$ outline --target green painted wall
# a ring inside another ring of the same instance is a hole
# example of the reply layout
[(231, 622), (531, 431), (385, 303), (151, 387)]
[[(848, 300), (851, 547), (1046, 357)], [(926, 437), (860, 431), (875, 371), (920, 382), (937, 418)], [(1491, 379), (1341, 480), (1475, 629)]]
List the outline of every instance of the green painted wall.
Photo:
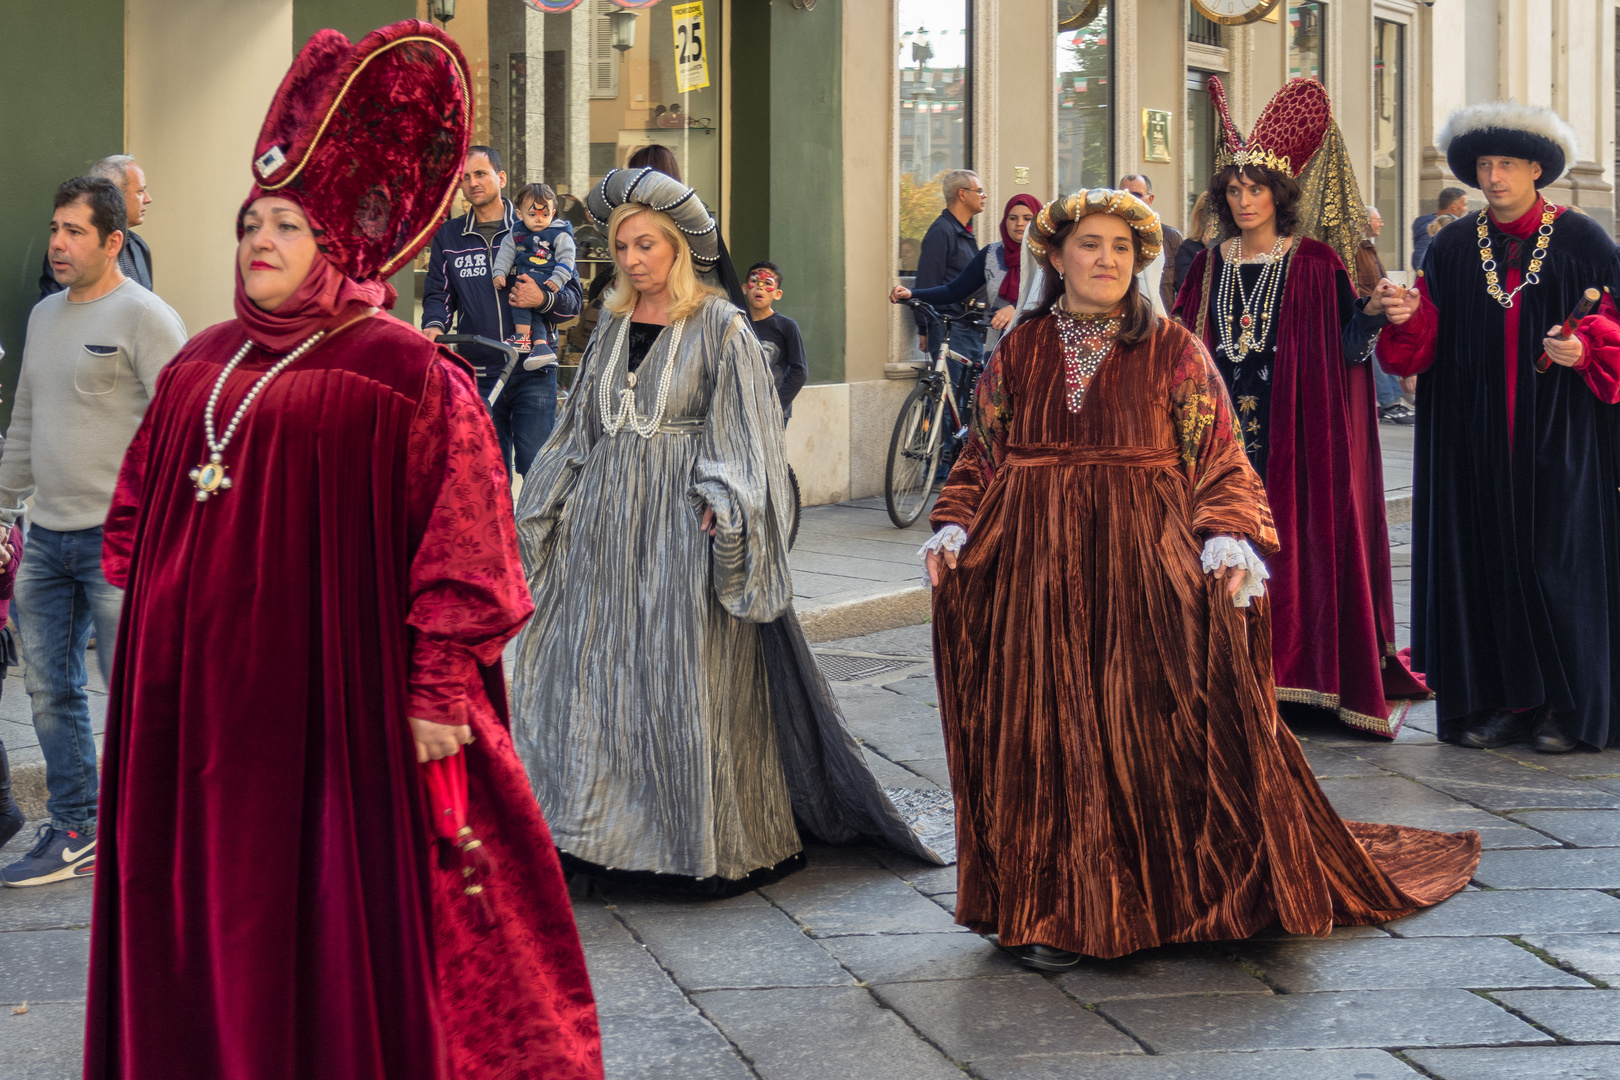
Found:
[(745, 0), (732, 5), (732, 125), (731, 244), (739, 275), (757, 259), (768, 258), (782, 266), (785, 288), (780, 310), (798, 322), (804, 335), (812, 382), (842, 382), (845, 376), (844, 215), (842, 175), (842, 0), (823, 0), (811, 11)]
[(354, 42), (378, 27), (417, 16), (416, 0), (293, 0), (293, 40), (295, 53), (316, 31), (325, 28), (338, 29)]
[(74, 0), (69, 4), (24, 3), (7, 5), (5, 33), (0, 38), (0, 208), (0, 341), (7, 353), (0, 370), (0, 426), (8, 425), (29, 312), (38, 297), (37, 283), (47, 243), (54, 190), (64, 180), (84, 173), (98, 158), (123, 151), (124, 12), (122, 0)]

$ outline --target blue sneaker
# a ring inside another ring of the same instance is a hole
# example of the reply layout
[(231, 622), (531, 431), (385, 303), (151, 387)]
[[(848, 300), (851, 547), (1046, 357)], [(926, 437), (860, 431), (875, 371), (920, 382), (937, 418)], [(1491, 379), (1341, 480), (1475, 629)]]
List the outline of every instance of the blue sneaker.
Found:
[(9, 887), (26, 887), (91, 876), (94, 871), (96, 841), (95, 837), (85, 838), (75, 830), (59, 830), (47, 824), (40, 826), (34, 847), (21, 859), (0, 870), (0, 884)]

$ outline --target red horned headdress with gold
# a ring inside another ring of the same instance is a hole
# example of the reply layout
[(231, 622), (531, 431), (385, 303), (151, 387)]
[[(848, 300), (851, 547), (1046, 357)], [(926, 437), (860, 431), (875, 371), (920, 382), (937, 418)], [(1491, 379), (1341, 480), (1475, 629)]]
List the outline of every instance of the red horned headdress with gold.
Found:
[(1217, 173), (1230, 166), (1265, 169), (1291, 176), (1301, 187), (1299, 218), (1302, 233), (1332, 246), (1349, 267), (1354, 264), (1354, 252), (1367, 228), (1367, 215), (1341, 133), (1332, 115), (1330, 101), (1322, 83), (1306, 78), (1291, 78), (1265, 106), (1246, 140), (1233, 122), (1224, 89), (1218, 77), (1210, 76), (1207, 84), (1221, 124), (1215, 160)]

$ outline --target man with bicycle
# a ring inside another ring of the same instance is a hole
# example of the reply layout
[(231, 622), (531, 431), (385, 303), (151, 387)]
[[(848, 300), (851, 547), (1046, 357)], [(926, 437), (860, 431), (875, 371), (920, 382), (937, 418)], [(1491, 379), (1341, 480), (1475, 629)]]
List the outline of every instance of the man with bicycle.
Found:
[[(922, 290), (950, 283), (973, 261), (979, 250), (971, 220), (985, 209), (985, 193), (977, 173), (967, 170), (955, 170), (944, 174), (942, 185), (946, 206), (924, 237), (919, 257), (914, 288)], [(943, 334), (943, 325), (920, 309), (913, 309), (919, 337), (919, 348), (930, 357), (937, 355)], [(983, 350), (983, 330), (958, 324), (950, 339), (953, 351), (979, 361)], [(951, 359), (949, 363), (952, 381), (958, 400), (966, 400), (968, 367)], [(964, 314), (964, 304), (950, 304), (938, 306), (939, 313), (955, 317)], [(970, 301), (984, 301), (981, 290)], [(949, 461), (942, 461), (941, 470), (948, 470)]]

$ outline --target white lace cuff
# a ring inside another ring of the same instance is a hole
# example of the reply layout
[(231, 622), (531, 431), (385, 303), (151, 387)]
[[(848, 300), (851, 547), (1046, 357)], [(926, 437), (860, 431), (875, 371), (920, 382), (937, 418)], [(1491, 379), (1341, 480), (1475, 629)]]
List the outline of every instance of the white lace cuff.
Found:
[(1252, 598), (1263, 595), (1265, 591), (1264, 583), (1270, 576), (1264, 564), (1247, 541), (1242, 541), (1226, 536), (1215, 536), (1207, 540), (1202, 555), (1202, 567), (1207, 574), (1221, 567), (1241, 567), (1248, 571), (1243, 584), (1233, 598), (1234, 607), (1248, 607)]
[[(918, 551), (917, 555), (924, 558), (931, 553), (944, 551), (959, 552), (968, 540), (968, 534), (960, 525), (950, 524), (939, 529)], [(922, 576), (924, 586), (932, 586), (925, 566)]]

